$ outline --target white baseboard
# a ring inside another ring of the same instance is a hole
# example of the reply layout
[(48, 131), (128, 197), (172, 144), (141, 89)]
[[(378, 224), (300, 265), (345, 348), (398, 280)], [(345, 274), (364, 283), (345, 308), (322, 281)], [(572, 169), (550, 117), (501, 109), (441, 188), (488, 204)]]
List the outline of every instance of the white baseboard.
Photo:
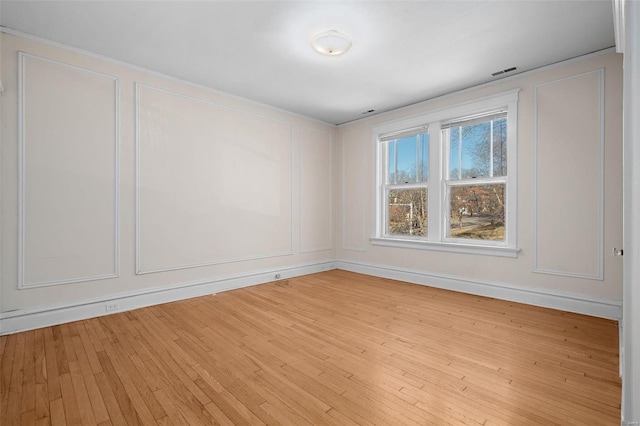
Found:
[(334, 259), (315, 263), (276, 268), (229, 276), (203, 281), (185, 283), (167, 288), (158, 288), (132, 293), (125, 293), (117, 295), (111, 295), (107, 298), (86, 300), (77, 303), (41, 307), (32, 309), (18, 310), (0, 313), (0, 335), (10, 334), (23, 331), (121, 312), (154, 305), (186, 299), (254, 285), (274, 281), (275, 274), (280, 274), (280, 280), (324, 271), (336, 268)]
[(622, 300), (595, 299), (582, 296), (524, 287), (509, 285), (510, 284), (474, 280), (453, 276), (436, 274), (403, 268), (342, 260), (335, 261), (336, 268), (383, 278), (394, 279), (427, 286), (522, 303), (610, 319), (620, 320), (622, 315)]
[(151, 289), (140, 292), (112, 295), (107, 298), (86, 300), (80, 302), (0, 313), (0, 335), (8, 334), (95, 317), (196, 297), (273, 281), (277, 272), (284, 279), (335, 269), (340, 269), (380, 277), (483, 296), (611, 319), (620, 320), (622, 312), (622, 302), (617, 300), (591, 299), (583, 296), (560, 293), (499, 283), (473, 280), (459, 277), (435, 274), (416, 270), (342, 260), (327, 260), (321, 262), (270, 269), (222, 277), (210, 280), (186, 283), (166, 288)]

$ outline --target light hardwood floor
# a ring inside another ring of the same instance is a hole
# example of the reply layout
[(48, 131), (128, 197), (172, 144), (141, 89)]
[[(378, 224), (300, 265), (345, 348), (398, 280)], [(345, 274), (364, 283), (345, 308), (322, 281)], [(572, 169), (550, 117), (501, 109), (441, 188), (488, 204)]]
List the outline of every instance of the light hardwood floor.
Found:
[(620, 381), (618, 377), (617, 322), (430, 288), (341, 271), (328, 272), (1, 337), (1, 424), (52, 425), (216, 424), (361, 425), (422, 425), (429, 424), (486, 425), (499, 424), (620, 425)]

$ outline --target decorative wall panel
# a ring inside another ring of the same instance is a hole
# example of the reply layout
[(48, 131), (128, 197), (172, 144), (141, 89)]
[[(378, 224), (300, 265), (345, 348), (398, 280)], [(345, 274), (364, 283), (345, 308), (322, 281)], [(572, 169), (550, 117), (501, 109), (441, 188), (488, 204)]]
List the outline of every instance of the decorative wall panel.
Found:
[(584, 278), (603, 279), (603, 141), (604, 137), (603, 106), (603, 71), (599, 70), (535, 86), (535, 162), (535, 224), (534, 271), (538, 272)]
[(137, 84), (137, 191), (137, 273), (146, 273), (292, 254), (292, 132), (290, 123), (256, 115), (188, 96)]
[(344, 133), (342, 142), (343, 156), (343, 185), (342, 189), (343, 217), (342, 227), (343, 243), (343, 250), (365, 251), (366, 229), (365, 219), (366, 199), (366, 183), (370, 177), (365, 169), (365, 159), (363, 153), (369, 151), (365, 149), (364, 143), (367, 139), (366, 130), (358, 130)]
[(118, 78), (39, 57), (20, 53), (19, 58), (19, 87), (20, 91), (19, 124), (19, 161), (20, 165), (19, 188), (19, 287), (24, 288), (87, 281), (118, 276), (118, 101), (119, 95)]
[(309, 252), (333, 249), (332, 230), (332, 153), (332, 137), (330, 133), (308, 128), (302, 128), (301, 135), (301, 190), (300, 198), (301, 202), (300, 215), (300, 246), (301, 252)]

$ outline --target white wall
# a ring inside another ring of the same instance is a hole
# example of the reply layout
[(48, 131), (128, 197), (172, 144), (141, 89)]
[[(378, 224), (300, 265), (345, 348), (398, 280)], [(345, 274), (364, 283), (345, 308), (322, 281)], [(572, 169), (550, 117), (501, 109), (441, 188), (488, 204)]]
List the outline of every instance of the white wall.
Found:
[[(622, 78), (621, 55), (609, 52), (570, 61), (359, 121), (339, 126), (337, 137), (337, 170), (336, 205), (343, 217), (336, 225), (338, 266), (347, 269), (480, 294), (613, 318), (620, 318), (622, 294), (622, 258), (610, 255), (612, 247), (622, 247)], [(521, 250), (516, 259), (499, 257), (375, 246), (368, 241), (374, 230), (375, 158), (371, 127), (431, 112), (518, 88), (518, 174), (517, 245)]]
[(76, 51), (9, 34), (2, 34), (2, 80), (6, 90), (2, 97), (2, 199), (2, 271), (0, 277), (0, 332), (4, 333), (272, 280), (278, 272), (282, 278), (331, 268), (333, 258), (332, 155), (335, 127), (272, 108)]

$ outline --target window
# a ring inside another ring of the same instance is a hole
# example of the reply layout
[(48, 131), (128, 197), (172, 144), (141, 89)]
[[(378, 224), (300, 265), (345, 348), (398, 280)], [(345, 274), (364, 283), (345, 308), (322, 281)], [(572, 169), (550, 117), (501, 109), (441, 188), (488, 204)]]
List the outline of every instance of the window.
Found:
[(491, 111), (483, 116), (449, 122), (442, 124), (442, 140), (448, 154), (446, 167), (447, 175), (445, 180), (448, 215), (446, 237), (461, 240), (468, 239), (505, 242), (505, 193), (507, 174), (507, 111)]
[(376, 235), (371, 239), (374, 244), (510, 256), (517, 256), (515, 233), (516, 206), (515, 199), (517, 100), (517, 91), (515, 91), (434, 113), (374, 128), (378, 167), (377, 192)]
[(385, 195), (387, 212), (386, 233), (390, 235), (417, 236), (427, 236), (427, 196), (429, 144), (429, 133), (404, 134), (399, 136), (390, 136), (382, 140), (386, 157), (385, 178)]

